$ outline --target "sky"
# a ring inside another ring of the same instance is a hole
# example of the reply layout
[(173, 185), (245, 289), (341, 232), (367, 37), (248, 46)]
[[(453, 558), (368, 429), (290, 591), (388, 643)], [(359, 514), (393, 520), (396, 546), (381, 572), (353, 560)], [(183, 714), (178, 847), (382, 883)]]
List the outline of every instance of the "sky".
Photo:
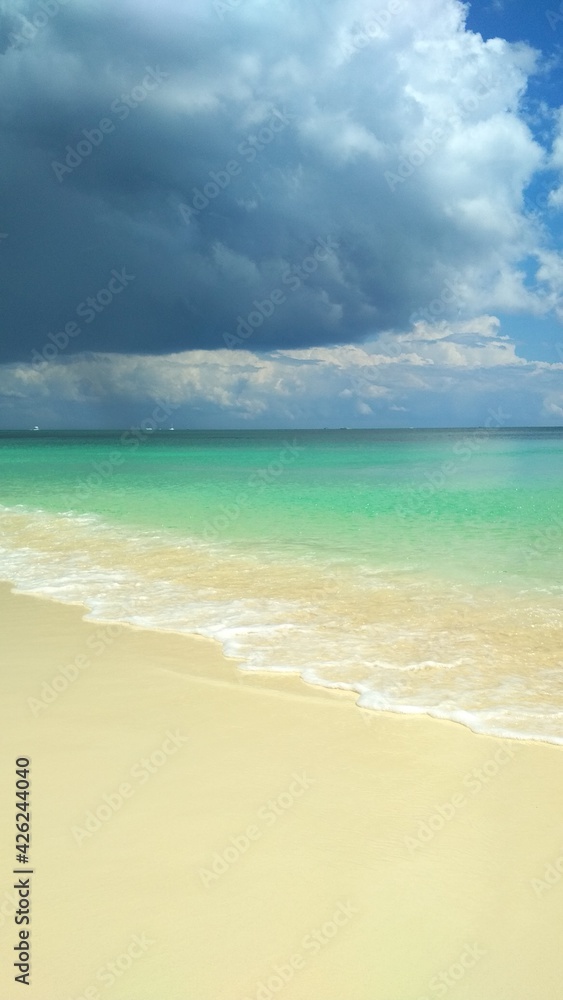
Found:
[(0, 5), (0, 121), (3, 179), (0, 201), (0, 428), (101, 428), (139, 426), (157, 410), (163, 427), (371, 427), (560, 425), (563, 421), (563, 3), (536, 7), (524, 0), (217, 0), (31, 0), (4, 0)]

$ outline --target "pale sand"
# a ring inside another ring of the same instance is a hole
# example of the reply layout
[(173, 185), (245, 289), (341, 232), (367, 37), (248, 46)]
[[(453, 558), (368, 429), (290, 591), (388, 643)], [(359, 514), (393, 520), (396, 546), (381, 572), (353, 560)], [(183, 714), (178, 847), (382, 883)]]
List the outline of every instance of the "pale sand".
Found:
[[(279, 996), (284, 1000), (407, 1000), (444, 995), (459, 1000), (554, 1000), (562, 995), (563, 878), (552, 868), (553, 888), (541, 883), (547, 864), (563, 864), (563, 755), (559, 747), (510, 742), (513, 758), (502, 752), (503, 743), (436, 720), (360, 712), (349, 695), (308, 687), (295, 678), (247, 675), (208, 641), (123, 628), (102, 655), (94, 655), (87, 645), (88, 636), (104, 636), (107, 627), (82, 621), (83, 609), (11, 594), (0, 586), (2, 626), (1, 768), (0, 989), (2, 1000), (29, 996), (37, 1000), (238, 1000)], [(12, 980), (16, 929), (11, 916), (13, 850), (12, 759), (24, 753), (33, 759), (32, 987), (28, 989)], [(50, 706), (34, 717), (27, 701), (82, 653), (92, 662)], [(125, 781), (134, 792), (99, 830), (78, 845), (72, 831)], [(250, 826), (257, 839), (206, 887), (200, 873)], [(134, 765), (166, 744), (168, 730), (188, 738), (173, 754), (157, 753), (158, 771), (146, 781)], [(415, 841), (423, 821), (439, 827), (439, 806), (453, 800), (447, 818), (425, 844)], [(134, 958), (123, 958), (135, 935), (148, 940)], [(486, 765), (490, 776), (485, 784), (466, 775)], [(282, 797), (275, 823), (266, 803)], [(119, 979), (102, 969), (119, 959)], [(326, 934), (315, 944), (312, 932), (326, 924)], [(276, 964), (290, 981), (275, 978)], [(306, 775), (303, 791), (293, 776)]]

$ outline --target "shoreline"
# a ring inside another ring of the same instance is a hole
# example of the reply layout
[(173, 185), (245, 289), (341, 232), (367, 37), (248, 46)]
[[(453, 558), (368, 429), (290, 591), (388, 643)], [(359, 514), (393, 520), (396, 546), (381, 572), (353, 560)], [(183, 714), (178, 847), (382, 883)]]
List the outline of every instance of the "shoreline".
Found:
[[(215, 640), (82, 620), (83, 607), (11, 592), (10, 584), (1, 584), (0, 602), (6, 637), (1, 716), (6, 748), (1, 761), (2, 787), (10, 790), (15, 756), (31, 757), (33, 802), (32, 995), (38, 1000), (187, 1000), (271, 1000), (343, 999), (421, 1000), (455, 991), (456, 1000), (495, 1000), (499, 996), (552, 1000), (562, 971), (557, 929), (563, 916), (563, 817), (553, 800), (563, 775), (563, 755), (556, 745), (476, 735), (461, 723), (358, 709), (355, 694), (307, 684), (297, 675), (244, 672), (222, 654)], [(6, 807), (0, 820), (5, 859), (0, 885), (1, 994), (11, 1000), (19, 995), (8, 964), (16, 941), (11, 899), (14, 816)], [(80, 655), (90, 660), (52, 701), (34, 714), (27, 700)]]
[(224, 641), (217, 637), (149, 624), (143, 625), (101, 617), (97, 618), (93, 609), (81, 600), (67, 600), (40, 593), (31, 594), (17, 589), (17, 582), (0, 579), (0, 589), (7, 588), (13, 596), (46, 601), (55, 605), (80, 609), (82, 620), (107, 630), (126, 628), (145, 634), (154, 634), (164, 636), (179, 636), (191, 642), (210, 644), (224, 661), (230, 665), (237, 681), (242, 677), (261, 678), (265, 682), (272, 681), (271, 687), (275, 692), (277, 680), (288, 678), (296, 680), (309, 689), (331, 692), (349, 697), (361, 713), (377, 714), (428, 719), (460, 726), (477, 736), (501, 740), (513, 740), (517, 742), (563, 747), (563, 736), (551, 737), (527, 733), (523, 736), (511, 730), (501, 733), (483, 731), (470, 723), (474, 713), (458, 710), (456, 715), (465, 715), (465, 719), (439, 714), (437, 710), (420, 708), (415, 706), (370, 708), (358, 703), (364, 694), (359, 688), (339, 681), (334, 683), (308, 680), (297, 666), (294, 670), (284, 669), (277, 671), (270, 668), (260, 669), (244, 669), (241, 665), (244, 661), (242, 657), (226, 652)]
[[(563, 746), (560, 603), (555, 592), (524, 588), (519, 595), (513, 590), (517, 577), (506, 576), (489, 553), (496, 570), (491, 579), (485, 566), (474, 578), (475, 565), (464, 584), (464, 543), (458, 553), (452, 536), (452, 576), (441, 543), (430, 546), (443, 555), (423, 568), (417, 565), (430, 540), (420, 523), (403, 541), (396, 564), (378, 549), (377, 568), (361, 558), (351, 559), (355, 544), (344, 536), (325, 550), (316, 537), (284, 547), (281, 538), (244, 549), (242, 522), (215, 546), (202, 542), (202, 524), (212, 518), (200, 496), (191, 499), (190, 532), (181, 531), (182, 517), (159, 486), (151, 502), (162, 501), (164, 519), (157, 528), (152, 506), (111, 515), (100, 498), (88, 505), (101, 513), (62, 511), (57, 485), (48, 511), (6, 507), (5, 575), (25, 592), (79, 604), (91, 618), (108, 621), (130, 620), (134, 627), (217, 639), (227, 657), (239, 661), (242, 670), (299, 672), (305, 682), (354, 690), (362, 707), (460, 722), (476, 733)], [(510, 563), (511, 546), (498, 527), (491, 533)], [(259, 491), (254, 499), (261, 517), (272, 516), (272, 511)], [(411, 542), (416, 556), (411, 564), (403, 558)], [(173, 480), (182, 472), (175, 464)], [(454, 517), (442, 543), (450, 536)]]

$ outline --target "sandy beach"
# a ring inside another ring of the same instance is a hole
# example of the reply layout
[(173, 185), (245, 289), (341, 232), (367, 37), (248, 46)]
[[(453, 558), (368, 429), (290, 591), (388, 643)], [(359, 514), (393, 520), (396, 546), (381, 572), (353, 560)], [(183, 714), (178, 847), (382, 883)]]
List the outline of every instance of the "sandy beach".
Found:
[(8, 1000), (23, 995), (12, 965), (19, 927), (14, 924), (15, 757), (31, 758), (31, 987), (26, 994), (38, 1000), (254, 1000), (416, 1000), (447, 995), (458, 1000), (550, 1000), (559, 995), (563, 962), (560, 938), (563, 909), (563, 811), (558, 796), (563, 780), (563, 752), (556, 746), (478, 737), (462, 726), (430, 719), (360, 711), (349, 694), (310, 687), (293, 677), (243, 674), (211, 641), (83, 621), (84, 608), (18, 595), (2, 584), (0, 595), (3, 627), (1, 809), (0, 938), (2, 945), (0, 995)]

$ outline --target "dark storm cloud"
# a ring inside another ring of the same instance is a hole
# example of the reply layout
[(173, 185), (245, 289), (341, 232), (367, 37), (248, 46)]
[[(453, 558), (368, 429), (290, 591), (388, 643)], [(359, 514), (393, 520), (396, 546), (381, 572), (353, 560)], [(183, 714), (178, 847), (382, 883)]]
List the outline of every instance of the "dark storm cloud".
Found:
[[(47, 0), (43, 3), (9, 4), (3, 18), (2, 113), (4, 193), (0, 213), (3, 283), (0, 361), (28, 360), (58, 336), (68, 352), (99, 351), (148, 354), (221, 347), (245, 320), (281, 288), (285, 296), (252, 334), (252, 351), (352, 342), (382, 330), (404, 328), (412, 314), (434, 298), (450, 275), (466, 274), (469, 297), (481, 266), (490, 265), (491, 296), (478, 306), (511, 305), (526, 291), (512, 289), (508, 274), (520, 251), (530, 253), (530, 233), (518, 214), (519, 195), (542, 155), (516, 115), (516, 100), (534, 60), (528, 51), (497, 53), (463, 31), (462, 6), (450, 0), (387, 4), (378, 22), (365, 4), (355, 2), (265, 4), (248, 0), (226, 7), (208, 2), (109, 5)], [(472, 181), (444, 164), (443, 151), (481, 120), (483, 149), (495, 145), (486, 123), (500, 112), (506, 116), (504, 152), (488, 157), (482, 180), (483, 198), (498, 202), (496, 172), (504, 178), (502, 220), (474, 218)], [(432, 16), (444, 36), (459, 46), (460, 74), (456, 80), (444, 55), (451, 107), (439, 106), (444, 80), (405, 58)], [(301, 269), (322, 239), (338, 247), (304, 276)], [(443, 139), (427, 139), (436, 120), (444, 122)], [(130, 276), (117, 292), (114, 272)], [(424, 96), (415, 95), (414, 78)]]

